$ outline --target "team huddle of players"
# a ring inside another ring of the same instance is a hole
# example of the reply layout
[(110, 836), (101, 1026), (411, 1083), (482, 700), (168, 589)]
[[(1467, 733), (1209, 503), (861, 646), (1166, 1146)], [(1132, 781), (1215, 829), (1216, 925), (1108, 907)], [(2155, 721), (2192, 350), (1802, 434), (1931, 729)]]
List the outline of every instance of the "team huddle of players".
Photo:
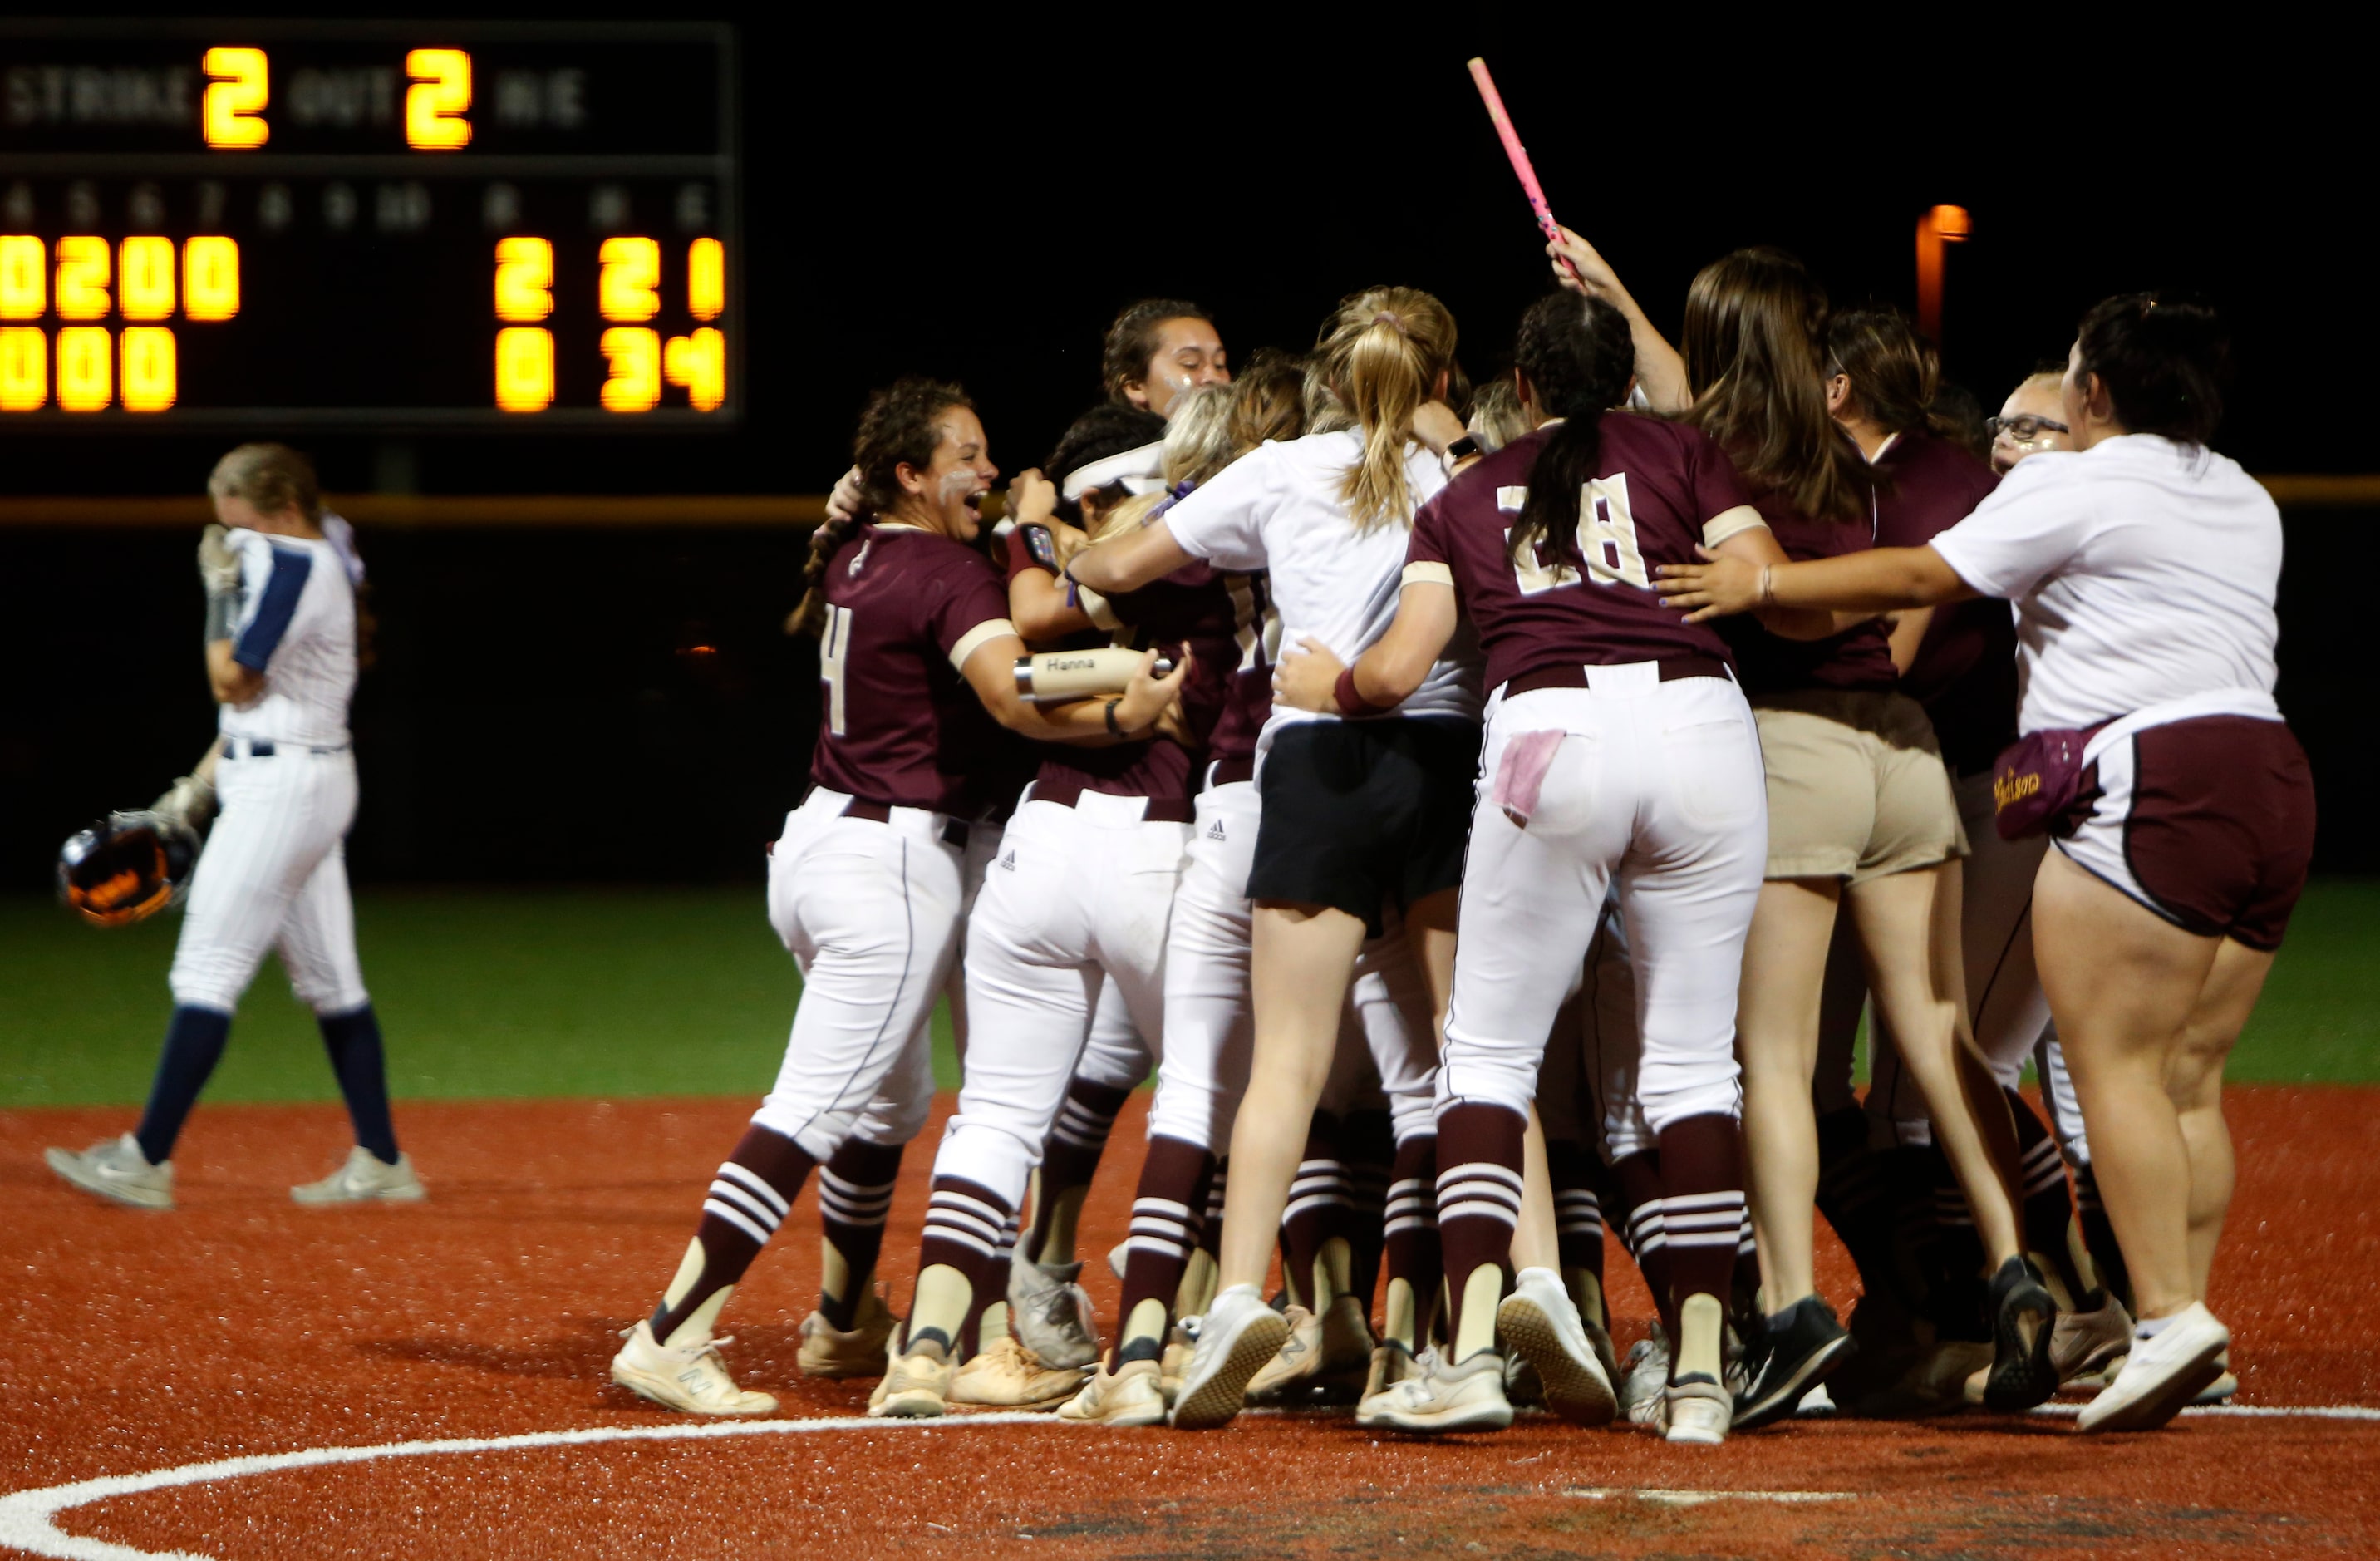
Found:
[[(2083, 1430), (2147, 1428), (2228, 1384), (2228, 1334), (2204, 1303), (2230, 1178), (2219, 1079), (2303, 882), (2313, 813), (2305, 764), (2272, 699), (2279, 518), (2259, 486), (2212, 450), (2228, 343), (2210, 310), (2143, 294), (2109, 299), (2083, 319), (2066, 364), (2022, 383), (1985, 430), (1960, 424), (1926, 344), (1892, 311), (1835, 311), (1802, 264), (1774, 249), (1734, 252), (1695, 277), (1673, 348), (1585, 241), (1563, 234), (1551, 290), (1521, 319), (1504, 374), (1470, 386), (1444, 305), (1402, 287), (1346, 298), (1304, 359), (1264, 352), (1231, 369), (1213, 323), (1180, 299), (1134, 305), (1109, 333), (1104, 403), (1008, 487), (1000, 528), (981, 513), (1000, 476), (978, 408), (957, 385), (905, 378), (868, 401), (791, 627), (819, 637), (821, 726), (809, 789), (771, 849), (769, 911), (806, 977), (781, 1076), (713, 1180), (680, 1268), (612, 1363), (617, 1384), (688, 1413), (766, 1414), (776, 1401), (731, 1380), (713, 1329), (738, 1280), (817, 1171), (825, 1267), (799, 1362), (812, 1375), (877, 1377), (871, 1416), (1027, 1408), (1111, 1426), (1219, 1427), (1249, 1403), (1349, 1402), (1364, 1427), (1420, 1433), (1498, 1429), (1529, 1403), (1588, 1426), (1623, 1417), (1698, 1444), (1798, 1413), (2024, 1409), (2084, 1387)], [(914, 1292), (898, 1316), (873, 1281), (899, 1162), (930, 1107), (929, 1015), (947, 993), (965, 1079), (935, 1157)], [(1153, 1066), (1157, 1080), (1111, 1324), (1091, 1317), (1075, 1231), (1111, 1125)], [(1031, 652), (1097, 646), (1143, 652), (1094, 698), (1036, 701), (1017, 664)], [(1652, 1335), (1615, 1360), (1602, 1285), (1607, 1227), (1638, 1265), (1659, 1313)], [(1844, 1239), (1863, 1281), (1848, 1329), (1815, 1292), (1814, 1210)], [(1874, 1067), (1864, 1101), (1852, 1088), (1863, 1012)], [(2036, 1059), (2049, 1123), (2015, 1088)]]

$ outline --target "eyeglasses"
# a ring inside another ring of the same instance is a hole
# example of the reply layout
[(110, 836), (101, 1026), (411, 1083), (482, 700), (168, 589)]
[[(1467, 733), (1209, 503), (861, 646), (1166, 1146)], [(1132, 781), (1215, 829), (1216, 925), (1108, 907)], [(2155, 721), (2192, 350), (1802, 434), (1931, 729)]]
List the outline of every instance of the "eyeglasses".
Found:
[(1985, 421), (1987, 435), (1996, 438), (2005, 432), (2016, 445), (2028, 445), (2039, 443), (2045, 433), (2062, 434), (2071, 432), (2067, 424), (2046, 418), (2026, 414), (2009, 418), (1995, 417)]

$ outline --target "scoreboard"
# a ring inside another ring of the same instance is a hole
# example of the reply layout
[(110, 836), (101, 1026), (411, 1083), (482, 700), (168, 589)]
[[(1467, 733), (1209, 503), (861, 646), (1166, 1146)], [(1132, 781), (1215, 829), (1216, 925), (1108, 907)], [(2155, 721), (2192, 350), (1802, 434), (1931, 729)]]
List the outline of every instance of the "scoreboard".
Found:
[(732, 29), (712, 24), (0, 21), (0, 432), (266, 427), (402, 431), (477, 426), (587, 430), (732, 424), (742, 395), (735, 43)]

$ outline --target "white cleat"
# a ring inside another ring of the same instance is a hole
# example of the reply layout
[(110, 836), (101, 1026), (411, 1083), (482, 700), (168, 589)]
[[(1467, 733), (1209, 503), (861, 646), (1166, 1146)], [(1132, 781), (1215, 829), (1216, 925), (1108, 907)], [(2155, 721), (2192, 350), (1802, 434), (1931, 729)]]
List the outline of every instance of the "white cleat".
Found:
[[(2132, 1348), (2133, 1322), (2119, 1301), (2103, 1290), (2094, 1298), (2101, 1303), (2093, 1309), (2059, 1312), (2053, 1326), (2049, 1358), (2062, 1385), (2094, 1385), (2087, 1380), (2107, 1372)], [(2103, 1385), (2113, 1377), (2107, 1376), (2095, 1385)]]
[(912, 1354), (900, 1354), (898, 1345), (889, 1342), (884, 1373), (871, 1395), (867, 1412), (871, 1418), (936, 1418), (945, 1414), (956, 1371), (940, 1346), (929, 1340)]
[(1591, 1427), (1609, 1424), (1617, 1413), (1617, 1396), (1575, 1305), (1555, 1271), (1536, 1266), (1519, 1270), (1513, 1293), (1500, 1303), (1496, 1330), (1508, 1348), (1536, 1369), (1547, 1407), (1571, 1423)]
[(1658, 1426), (1665, 1415), (1665, 1396), (1670, 1366), (1669, 1341), (1657, 1322), (1648, 1335), (1633, 1346), (1622, 1366), (1622, 1376), (1617, 1394), (1619, 1410), (1633, 1423)]
[(1839, 1408), (1828, 1391), (1826, 1384), (1821, 1382), (1811, 1388), (1803, 1396), (1794, 1410), (1793, 1419), (1831, 1419), (1839, 1413)]
[(1220, 1292), (1201, 1320), (1193, 1356), (1183, 1374), (1171, 1423), (1184, 1430), (1213, 1429), (1228, 1423), (1244, 1406), (1245, 1386), (1278, 1352), (1290, 1333), (1286, 1321), (1269, 1307), (1254, 1285), (1238, 1285)]
[(2163, 1425), (2223, 1375), (2219, 1360), (2230, 1342), (2228, 1332), (2201, 1302), (2174, 1316), (2154, 1337), (2135, 1339), (2116, 1379), (2083, 1408), (2077, 1422), (2077, 1430), (2086, 1433), (2149, 1430)]
[(1013, 1335), (1004, 1335), (962, 1365), (952, 1379), (946, 1396), (948, 1404), (1015, 1410), (1056, 1409), (1075, 1396), (1090, 1374), (1087, 1367), (1051, 1367)]
[(364, 1147), (353, 1147), (345, 1164), (328, 1177), (291, 1188), (292, 1201), (308, 1206), (379, 1201), (419, 1201), (425, 1198), (426, 1190), (415, 1173), (408, 1155), (401, 1152), (394, 1165), (381, 1161)]
[(45, 1151), (45, 1161), (56, 1175), (77, 1188), (117, 1203), (152, 1210), (169, 1210), (174, 1207), (172, 1162), (152, 1165), (146, 1160), (134, 1135), (128, 1132), (116, 1140), (103, 1140), (80, 1152), (52, 1147)]
[(1733, 1396), (1727, 1387), (1705, 1375), (1694, 1374), (1667, 1387), (1664, 1392), (1665, 1438), (1672, 1444), (1715, 1445), (1724, 1443), (1731, 1424)]
[(1101, 1372), (1084, 1384), (1075, 1397), (1058, 1409), (1057, 1418), (1067, 1422), (1104, 1425), (1112, 1428), (1135, 1428), (1161, 1424), (1168, 1414), (1158, 1361), (1143, 1360), (1129, 1361), (1112, 1374)]
[(662, 1407), (686, 1413), (717, 1416), (751, 1416), (770, 1414), (779, 1407), (773, 1396), (739, 1389), (724, 1368), (718, 1346), (732, 1342), (732, 1336), (722, 1336), (679, 1348), (665, 1347), (654, 1338), (650, 1321), (641, 1321), (623, 1335), (626, 1342), (611, 1362), (611, 1381)]
[(1407, 1434), (1432, 1434), (1503, 1430), (1511, 1424), (1513, 1412), (1504, 1389), (1505, 1361), (1494, 1349), (1480, 1349), (1457, 1365), (1448, 1366), (1429, 1351), (1417, 1358), (1407, 1357), (1412, 1368), (1367, 1396), (1357, 1410), (1356, 1424), (1365, 1430), (1387, 1430)]
[(1360, 1390), (1374, 1344), (1362, 1303), (1353, 1296), (1340, 1296), (1318, 1316), (1293, 1304), (1283, 1313), (1291, 1331), (1280, 1352), (1251, 1381), (1245, 1392), (1246, 1403), (1301, 1405), (1337, 1395), (1342, 1397)]
[(1013, 1257), (1007, 1292), (1011, 1327), (1028, 1349), (1050, 1368), (1088, 1367), (1099, 1358), (1097, 1330), (1087, 1292), (1077, 1283), (1081, 1263), (1065, 1264), (1054, 1269), (1036, 1263), (1020, 1249)]
[(802, 1340), (797, 1358), (797, 1366), (803, 1375), (832, 1380), (880, 1374), (886, 1363), (886, 1347), (897, 1323), (880, 1288), (872, 1288), (861, 1302), (850, 1331), (836, 1330), (820, 1311), (812, 1311), (800, 1326)]

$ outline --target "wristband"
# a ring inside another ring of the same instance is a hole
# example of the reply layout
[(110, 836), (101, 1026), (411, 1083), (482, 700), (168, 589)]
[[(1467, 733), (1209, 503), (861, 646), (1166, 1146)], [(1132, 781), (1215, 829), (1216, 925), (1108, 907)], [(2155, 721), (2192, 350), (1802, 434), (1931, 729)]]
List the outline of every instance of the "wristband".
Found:
[(1394, 705), (1379, 705), (1372, 703), (1363, 698), (1356, 687), (1354, 668), (1351, 665), (1342, 672), (1334, 686), (1334, 701), (1341, 714), (1347, 716), (1356, 716), (1377, 714), (1394, 709)]
[(1107, 701), (1103, 712), (1106, 727), (1110, 735), (1123, 739), (1127, 735), (1117, 720), (1116, 711), (1122, 701), (1120, 697)]
[(232, 639), (241, 607), (240, 594), (237, 591), (211, 592), (206, 597), (204, 640), (209, 642)]
[(1773, 564), (1762, 567), (1759, 584), (1759, 605), (1769, 606), (1776, 604), (1773, 579)]

